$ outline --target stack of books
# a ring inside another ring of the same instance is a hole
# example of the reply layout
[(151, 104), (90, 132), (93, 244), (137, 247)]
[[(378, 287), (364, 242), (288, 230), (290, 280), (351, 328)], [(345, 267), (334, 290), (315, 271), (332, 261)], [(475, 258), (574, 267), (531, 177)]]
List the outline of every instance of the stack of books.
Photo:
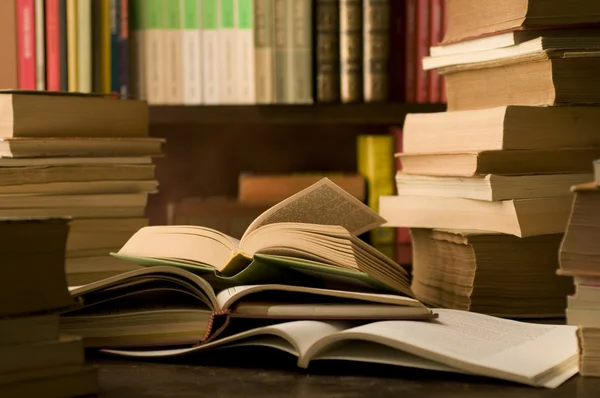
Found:
[(133, 269), (131, 265), (110, 257), (109, 253), (121, 247), (134, 232), (146, 225), (145, 210), (148, 194), (155, 192), (157, 188), (151, 156), (161, 155), (162, 140), (148, 138), (147, 105), (141, 101), (118, 100), (88, 95), (60, 94), (47, 94), (31, 92), (0, 92), (0, 207), (0, 217), (50, 217), (63, 216), (72, 218), (68, 242), (66, 267), (69, 283), (77, 285)]
[[(556, 276), (557, 253), (571, 207), (570, 186), (591, 180), (590, 163), (600, 155), (600, 137), (597, 133), (600, 108), (590, 105), (600, 103), (600, 81), (595, 72), (600, 66), (600, 30), (559, 29), (564, 25), (583, 24), (600, 15), (594, 2), (584, 2), (573, 8), (561, 1), (551, 1), (553, 7), (538, 7), (539, 0), (523, 0), (521, 9), (512, 3), (453, 0), (448, 2), (449, 29), (442, 45), (431, 49), (431, 56), (423, 60), (426, 69), (435, 68), (446, 77), (449, 112), (408, 116), (404, 128), (403, 153), (399, 154), (403, 170), (396, 175), (398, 196), (383, 197), (380, 204), (381, 214), (392, 226), (413, 228), (413, 291), (420, 300), (438, 306), (473, 310), (505, 316), (546, 317), (563, 315), (564, 296), (572, 287)], [(556, 27), (551, 31), (535, 29), (540, 25)]]
[(22, 397), (37, 396), (72, 397), (97, 393), (97, 369), (85, 365), (83, 344), (79, 337), (59, 334), (59, 317), (58, 312), (75, 304), (67, 288), (64, 269), (65, 247), (68, 231), (68, 220), (64, 219), (4, 219), (0, 223), (0, 249), (3, 255), (3, 263), (0, 269), (0, 397)]
[(429, 46), (437, 44), (443, 36), (445, 8), (442, 0), (133, 0), (7, 0), (0, 3), (0, 20), (5, 38), (0, 45), (0, 50), (6, 58), (0, 69), (0, 88), (98, 93), (146, 99), (152, 104), (294, 104), (318, 102), (354, 102), (395, 101), (440, 103), (444, 101), (442, 78), (437, 73), (423, 70), (419, 61)]
[(595, 161), (595, 177), (593, 182), (578, 185), (573, 187), (574, 195), (573, 206), (569, 222), (560, 249), (559, 261), (560, 265), (559, 274), (574, 277), (575, 294), (568, 297), (566, 314), (568, 324), (579, 326), (578, 334), (581, 351), (581, 374), (588, 376), (600, 376), (600, 248), (597, 243), (600, 235), (600, 175), (600, 162)]

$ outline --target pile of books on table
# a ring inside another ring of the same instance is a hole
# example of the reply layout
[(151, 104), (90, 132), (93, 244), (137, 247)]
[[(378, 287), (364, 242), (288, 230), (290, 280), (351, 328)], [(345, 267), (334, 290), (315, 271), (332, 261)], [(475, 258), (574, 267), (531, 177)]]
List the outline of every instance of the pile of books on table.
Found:
[(558, 317), (564, 315), (565, 296), (573, 289), (569, 281), (556, 275), (557, 254), (571, 207), (570, 186), (591, 180), (590, 163), (600, 156), (600, 137), (597, 133), (600, 116), (600, 83), (597, 72), (600, 65), (600, 29), (571, 29), (574, 24), (600, 21), (600, 7), (594, 2), (582, 2), (575, 6), (563, 1), (545, 2), (542, 8), (537, 0), (521, 0), (523, 7), (516, 7), (514, 3), (467, 0), (450, 0), (448, 4), (449, 29), (441, 45), (432, 48), (424, 63), (425, 69), (435, 69), (447, 78), (448, 112), (407, 116), (404, 129), (403, 152), (399, 154), (403, 168), (396, 176), (398, 196), (382, 197), (380, 205), (381, 214), (393, 227), (411, 227), (413, 240), (413, 290), (417, 298), (430, 305), (469, 310), (510, 317)]
[(148, 106), (142, 101), (126, 101), (87, 95), (38, 93), (17, 91), (2, 91), (0, 95), (0, 198), (0, 217), (47, 217), (66, 216), (72, 218), (68, 242), (66, 267), (69, 284), (82, 284), (133, 269), (132, 265), (110, 257), (109, 253), (121, 247), (134, 232), (146, 225), (145, 210), (148, 194), (156, 192), (157, 186), (151, 157), (161, 154), (162, 140), (148, 138)]

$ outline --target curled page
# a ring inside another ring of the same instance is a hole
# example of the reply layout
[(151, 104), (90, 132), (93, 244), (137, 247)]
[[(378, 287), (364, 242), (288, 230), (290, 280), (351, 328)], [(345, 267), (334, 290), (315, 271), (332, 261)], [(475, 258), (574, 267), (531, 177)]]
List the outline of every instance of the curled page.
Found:
[(242, 240), (252, 231), (262, 226), (273, 223), (290, 222), (329, 225), (340, 225), (354, 235), (358, 235), (380, 226), (386, 222), (379, 214), (351, 195), (327, 178), (323, 179), (272, 207), (255, 219), (245, 232)]

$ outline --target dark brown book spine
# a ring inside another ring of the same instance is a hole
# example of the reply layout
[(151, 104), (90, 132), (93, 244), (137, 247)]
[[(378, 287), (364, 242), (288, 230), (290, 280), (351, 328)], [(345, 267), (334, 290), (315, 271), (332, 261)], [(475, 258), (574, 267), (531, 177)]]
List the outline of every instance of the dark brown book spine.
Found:
[(388, 96), (391, 101), (404, 102), (406, 99), (406, 68), (407, 70), (406, 41), (407, 32), (406, 23), (406, 1), (390, 1), (390, 53), (388, 69)]
[(386, 101), (388, 98), (388, 65), (390, 41), (390, 0), (364, 0), (363, 15), (363, 94), (365, 102), (371, 102)]
[(361, 101), (363, 88), (362, 77), (362, 0), (341, 0), (340, 7), (340, 82), (341, 100), (345, 103)]
[(340, 0), (316, 0), (315, 8), (316, 18), (316, 55), (315, 59), (316, 79), (316, 100), (323, 103), (340, 101)]

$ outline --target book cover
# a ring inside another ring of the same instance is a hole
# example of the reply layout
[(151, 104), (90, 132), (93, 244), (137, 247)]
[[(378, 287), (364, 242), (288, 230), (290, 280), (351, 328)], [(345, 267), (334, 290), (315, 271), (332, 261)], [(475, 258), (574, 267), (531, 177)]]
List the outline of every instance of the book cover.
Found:
[(45, 45), (45, 7), (44, 0), (35, 0), (35, 50), (36, 54), (35, 58), (36, 62), (36, 90), (46, 90), (46, 84)]
[[(68, 54), (69, 40), (67, 32), (67, 28), (68, 24), (67, 19), (67, 0), (59, 0), (58, 22), (59, 36), (59, 51), (60, 83), (60, 91), (66, 92), (69, 91), (69, 58)], [(72, 72), (76, 74), (76, 71)]]
[(339, 1), (335, 0), (317, 0), (315, 3), (315, 60), (316, 82), (316, 101), (321, 103), (340, 102), (340, 18)]
[(237, 102), (235, 86), (236, 54), (235, 9), (235, 0), (219, 0), (219, 41), (219, 68), (221, 69), (220, 80), (220, 99), (222, 104), (231, 104)]
[(182, 18), (180, 5), (180, 1), (167, 0), (163, 0), (163, 33), (165, 41), (165, 81), (166, 85), (165, 92), (165, 103), (170, 104), (181, 104), (183, 99), (182, 92), (183, 81), (182, 80), (183, 69), (182, 64), (182, 39), (181, 22)]
[(34, 0), (17, 0), (16, 16), (18, 61), (18, 70), (19, 88), (26, 90), (36, 90), (36, 59), (35, 8)]
[(46, 8), (45, 13), (45, 26), (46, 32), (45, 36), (46, 42), (46, 76), (47, 90), (52, 91), (60, 91), (60, 71), (61, 67), (60, 50), (59, 13), (60, 15), (59, 0), (47, 0), (45, 4)]
[(92, 35), (91, 31), (92, 19), (92, 0), (78, 0), (77, 7), (77, 16), (76, 20), (77, 30), (76, 34), (77, 50), (77, 91), (84, 93), (92, 93)]
[(362, 35), (363, 22), (362, 13), (362, 0), (341, 0), (340, 7), (340, 67), (341, 81), (340, 85), (341, 97), (341, 101), (345, 103), (357, 102), (362, 99), (363, 89), (363, 81), (362, 60), (363, 56)]
[(203, 99), (206, 104), (217, 104), (222, 103), (221, 87), (220, 82), (223, 71), (220, 65), (221, 49), (220, 39), (221, 37), (219, 27), (220, 13), (219, 0), (203, 0), (201, 9), (202, 27), (202, 51), (203, 93)]
[[(164, 79), (164, 38), (162, 34), (162, 0), (146, 0), (145, 3), (146, 50), (145, 54), (146, 74), (147, 100), (149, 104), (160, 104), (164, 103), (165, 89), (163, 85)], [(204, 4), (209, 0), (204, 0)]]
[(77, 92), (78, 84), (78, 56), (77, 33), (78, 28), (77, 17), (78, 13), (77, 8), (78, 5), (77, 0), (66, 0), (66, 25), (67, 46), (66, 51), (68, 67), (68, 92)]
[(183, 82), (183, 104), (189, 105), (200, 104), (202, 101), (202, 46), (200, 4), (197, 0), (181, 0), (182, 24), (182, 52)]
[(245, 104), (252, 104), (256, 102), (255, 75), (254, 29), (254, 0), (235, 0), (235, 45), (236, 49), (235, 54), (235, 80), (234, 89), (237, 102)]
[(363, 0), (363, 97), (365, 102), (382, 102), (388, 99), (388, 67), (390, 43), (390, 0)]

